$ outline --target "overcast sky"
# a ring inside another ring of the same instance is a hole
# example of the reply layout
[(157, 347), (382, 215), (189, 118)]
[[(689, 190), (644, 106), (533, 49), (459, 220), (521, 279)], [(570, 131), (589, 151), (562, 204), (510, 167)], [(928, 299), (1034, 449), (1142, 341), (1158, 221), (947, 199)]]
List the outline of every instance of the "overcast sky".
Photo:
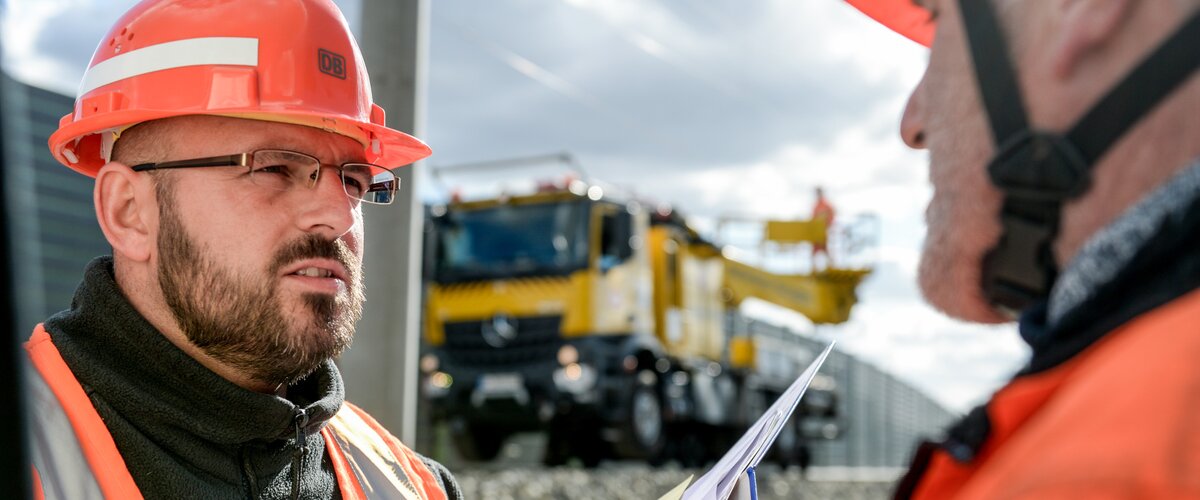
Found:
[[(1029, 354), (1012, 327), (981, 327), (948, 320), (923, 303), (914, 284), (917, 258), (924, 233), (923, 210), (929, 195), (925, 154), (906, 149), (896, 131), (907, 92), (921, 76), (927, 51), (883, 29), (838, 0), (434, 0), (432, 5), (427, 119), (423, 137), (434, 149), (431, 166), (569, 151), (592, 177), (660, 202), (669, 202), (707, 228), (723, 215), (783, 218), (808, 216), (814, 186), (823, 185), (843, 220), (865, 212), (878, 215), (882, 230), (874, 273), (861, 290), (862, 301), (849, 324), (820, 328), (817, 334), (838, 339), (841, 347), (913, 383), (955, 411), (963, 411), (986, 396), (1020, 366)], [(7, 10), (3, 24), (6, 69), (22, 81), (73, 94), (98, 39), (133, 0), (0, 0)], [(798, 316), (760, 303), (750, 303), (747, 313), (811, 331)], [(338, 0), (354, 27), (362, 12), (358, 0)], [(481, 183), (452, 175), (445, 183), (472, 193)], [(446, 196), (433, 182), (422, 182), (422, 197), (432, 201)], [(514, 178), (547, 175), (546, 169), (508, 173)]]

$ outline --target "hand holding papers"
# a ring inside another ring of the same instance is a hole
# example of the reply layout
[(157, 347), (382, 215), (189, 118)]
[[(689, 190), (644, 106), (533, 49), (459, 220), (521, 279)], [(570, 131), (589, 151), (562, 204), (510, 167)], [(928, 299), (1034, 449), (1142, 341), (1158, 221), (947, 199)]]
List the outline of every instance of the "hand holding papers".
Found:
[(802, 374), (716, 464), (711, 470), (680, 493), (686, 481), (659, 500), (724, 500), (729, 498), (739, 480), (745, 478), (745, 487), (739, 489), (739, 498), (757, 498), (753, 475), (746, 473), (759, 464), (789, 418), (833, 346), (832, 342), (809, 366)]

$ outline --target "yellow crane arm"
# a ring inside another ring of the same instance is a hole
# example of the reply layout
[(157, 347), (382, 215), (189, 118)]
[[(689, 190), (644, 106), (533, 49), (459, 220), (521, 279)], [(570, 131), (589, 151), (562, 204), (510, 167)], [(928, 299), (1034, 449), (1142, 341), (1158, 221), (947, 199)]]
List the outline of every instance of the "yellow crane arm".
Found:
[(818, 324), (835, 324), (847, 321), (851, 309), (857, 302), (856, 288), (870, 271), (866, 269), (829, 269), (808, 274), (785, 275), (772, 273), (725, 256), (724, 261), (724, 288), (727, 294), (727, 302), (730, 307), (737, 307), (745, 298), (754, 297), (796, 311)]

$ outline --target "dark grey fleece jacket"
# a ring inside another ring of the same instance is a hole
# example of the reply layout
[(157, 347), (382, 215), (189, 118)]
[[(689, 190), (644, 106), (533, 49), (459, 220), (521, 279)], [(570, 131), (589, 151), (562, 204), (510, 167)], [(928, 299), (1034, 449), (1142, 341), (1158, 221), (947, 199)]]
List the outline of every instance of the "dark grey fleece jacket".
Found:
[[(89, 264), (70, 308), (46, 320), (44, 327), (106, 424), (138, 487), (147, 499), (237, 498), (274, 499), (292, 498), (297, 466), (300, 499), (340, 498), (335, 478), (319, 429), (341, 408), (345, 392), (339, 371), (330, 360), (302, 381), (288, 388), (286, 398), (246, 390), (216, 375), (173, 345), (132, 307), (115, 283), (111, 257), (99, 257)], [(432, 460), (424, 459), (453, 499), (462, 497), (455, 480), (446, 469)], [(308, 422), (300, 428), (307, 451), (297, 454), (297, 417), (302, 409)]]

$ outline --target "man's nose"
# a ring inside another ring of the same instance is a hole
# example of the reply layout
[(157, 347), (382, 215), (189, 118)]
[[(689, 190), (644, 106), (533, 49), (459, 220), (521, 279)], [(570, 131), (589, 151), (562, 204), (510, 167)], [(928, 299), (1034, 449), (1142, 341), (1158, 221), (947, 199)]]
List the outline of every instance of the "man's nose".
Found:
[(924, 95), (925, 77), (921, 81), (913, 90), (907, 102), (900, 125), (900, 131), (903, 141), (910, 147), (914, 149), (926, 149), (924, 106)]
[(336, 167), (321, 166), (319, 172), (315, 185), (310, 189), (298, 189), (297, 196), (301, 205), (298, 222), (305, 232), (318, 232), (332, 239), (339, 237), (350, 230), (355, 220), (354, 212), (357, 208), (358, 202), (347, 195), (343, 185), (340, 170)]

